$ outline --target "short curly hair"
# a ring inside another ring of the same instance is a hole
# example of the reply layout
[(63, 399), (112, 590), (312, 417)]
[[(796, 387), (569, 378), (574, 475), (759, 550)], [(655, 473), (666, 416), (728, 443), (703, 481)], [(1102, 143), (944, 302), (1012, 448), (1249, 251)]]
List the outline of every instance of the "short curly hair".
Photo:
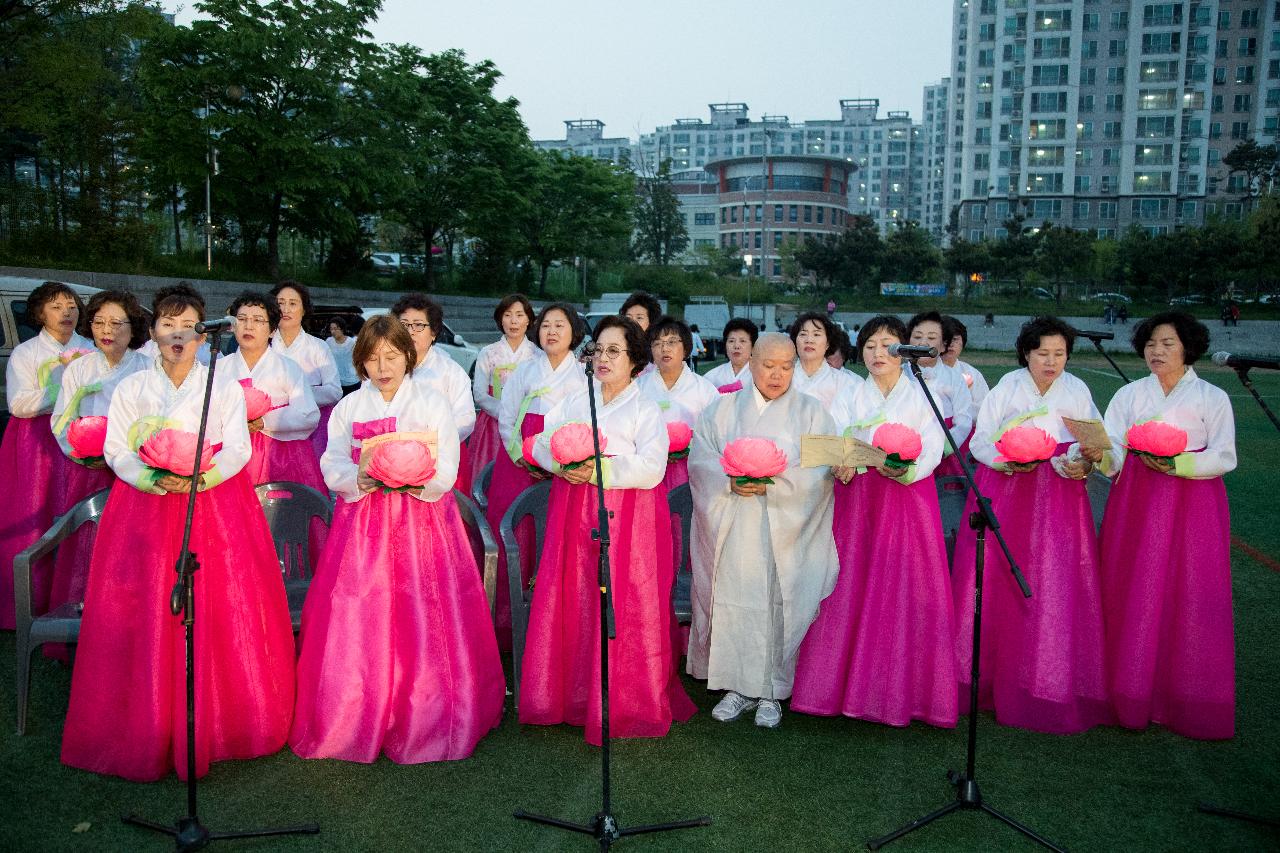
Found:
[(365, 322), (357, 336), (351, 355), (355, 369), (361, 380), (369, 379), (365, 364), (384, 341), (404, 354), (406, 359), (406, 375), (412, 374), (417, 362), (416, 349), (406, 327), (399, 320), (397, 316), (385, 314), (376, 316)]
[(499, 302), (493, 313), (495, 325), (499, 331), (503, 332), (502, 319), (504, 314), (511, 308), (518, 305), (523, 309), (531, 326), (535, 315), (533, 307), (529, 299), (523, 293), (515, 293), (507, 296)]
[(426, 316), (434, 338), (440, 338), (444, 331), (443, 310), (442, 306), (432, 298), (420, 293), (409, 293), (402, 296), (392, 307), (390, 313), (398, 318), (407, 310), (421, 310)]
[(618, 311), (618, 316), (626, 316), (627, 311), (634, 307), (639, 306), (644, 308), (648, 316), (648, 325), (652, 326), (660, 320), (663, 314), (661, 303), (652, 295), (643, 291), (633, 291)]
[(1027, 321), (1021, 328), (1015, 343), (1019, 365), (1024, 368), (1028, 366), (1027, 356), (1041, 345), (1042, 338), (1057, 335), (1062, 336), (1066, 344), (1067, 356), (1069, 360), (1073, 351), (1076, 330), (1066, 322), (1055, 316), (1038, 316)]
[(544, 306), (528, 329), (527, 336), (533, 344), (541, 349), (542, 345), (539, 338), (539, 332), (542, 325), (550, 313), (556, 311), (563, 313), (569, 323), (572, 330), (572, 336), (569, 346), (570, 350), (576, 350), (585, 336), (585, 324), (574, 306), (564, 302), (555, 302)]
[(1173, 327), (1184, 349), (1183, 361), (1185, 365), (1192, 365), (1206, 353), (1210, 345), (1210, 333), (1206, 326), (1189, 314), (1179, 311), (1170, 311), (1154, 315), (1142, 321), (1134, 330), (1131, 342), (1135, 352), (1142, 357), (1146, 346), (1158, 326), (1167, 324)]
[(148, 339), (148, 323), (144, 312), (136, 297), (130, 292), (119, 290), (99, 291), (93, 295), (82, 312), (78, 330), (81, 335), (92, 339), (92, 321), (101, 308), (108, 304), (116, 304), (125, 314), (130, 326), (130, 334), (129, 349), (139, 349)]
[(840, 346), (842, 334), (839, 327), (823, 313), (811, 311), (800, 314), (793, 322), (788, 329), (788, 333), (793, 343), (797, 342), (798, 336), (805, 323), (812, 321), (818, 323), (823, 329), (828, 342), (823, 357), (830, 357)]
[(611, 328), (618, 328), (622, 330), (626, 344), (626, 351), (631, 364), (631, 378), (636, 377), (650, 361), (650, 353), (646, 333), (635, 321), (622, 316), (610, 315), (600, 319), (593, 331), (593, 339), (598, 342), (602, 333)]
[[(269, 330), (274, 333), (279, 325), (281, 313), (275, 299), (267, 295), (253, 291), (244, 291), (235, 298), (227, 312), (232, 317), (236, 316), (240, 309), (244, 307), (258, 307), (263, 309), (267, 314)], [(333, 319), (340, 322), (339, 317)]]
[(942, 337), (942, 346), (939, 350), (944, 350), (949, 347), (953, 336), (953, 328), (937, 310), (932, 310), (915, 314), (906, 324), (908, 338), (903, 340), (906, 342), (916, 327), (926, 322), (934, 322), (939, 325)]
[(309, 316), (313, 313), (313, 304), (311, 295), (308, 287), (300, 282), (292, 279), (286, 279), (281, 281), (274, 287), (270, 290), (269, 294), (273, 299), (278, 298), (282, 291), (289, 288), (295, 290), (298, 294), (302, 304), (304, 317)]
[(647, 330), (648, 346), (652, 349), (658, 338), (664, 335), (674, 335), (679, 338), (684, 349), (684, 358), (688, 358), (693, 352), (692, 329), (682, 321), (668, 316), (664, 316)]
[(904, 343), (910, 338), (906, 326), (899, 317), (892, 315), (879, 315), (864, 322), (859, 331), (855, 346), (855, 360), (861, 363), (863, 351), (871, 337), (883, 330), (897, 337), (899, 343)]
[(736, 317), (729, 320), (724, 327), (722, 334), (722, 341), (726, 341), (731, 333), (735, 331), (741, 331), (745, 333), (749, 336), (752, 346), (756, 343), (760, 333), (759, 329), (753, 321), (745, 318)]
[(69, 296), (75, 303), (79, 317), (83, 318), (85, 311), (85, 305), (77, 293), (68, 285), (61, 282), (45, 281), (34, 289), (27, 298), (26, 303), (27, 323), (38, 330), (44, 326), (43, 312), (47, 304), (59, 296)]

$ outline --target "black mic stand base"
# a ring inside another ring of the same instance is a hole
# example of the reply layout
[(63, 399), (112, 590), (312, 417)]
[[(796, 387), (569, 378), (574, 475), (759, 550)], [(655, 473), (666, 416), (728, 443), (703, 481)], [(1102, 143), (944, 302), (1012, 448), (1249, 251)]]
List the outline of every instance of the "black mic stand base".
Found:
[(318, 824), (305, 824), (291, 827), (225, 832), (211, 831), (202, 825), (197, 817), (190, 816), (178, 818), (175, 825), (160, 824), (131, 814), (121, 817), (124, 823), (174, 837), (176, 850), (181, 852), (201, 850), (214, 841), (302, 834), (318, 834), (320, 830)]
[(1280, 819), (1263, 817), (1236, 810), (1225, 808), (1202, 802), (1197, 805), (1197, 810), (1203, 813), (1210, 814), (1242, 820), (1274, 828), (1280, 828)]
[(623, 828), (619, 826), (615, 816), (608, 812), (597, 813), (588, 824), (577, 823), (546, 816), (528, 813), (522, 810), (518, 810), (512, 815), (516, 818), (592, 836), (597, 842), (601, 851), (607, 851), (611, 844), (626, 836), (708, 826), (712, 823), (711, 818), (704, 816), (695, 819)]

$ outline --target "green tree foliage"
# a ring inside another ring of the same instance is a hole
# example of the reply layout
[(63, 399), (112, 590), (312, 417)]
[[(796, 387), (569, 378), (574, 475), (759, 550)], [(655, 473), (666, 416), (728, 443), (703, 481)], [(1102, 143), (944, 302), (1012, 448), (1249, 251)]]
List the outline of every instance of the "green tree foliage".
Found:
[(1034, 253), (1034, 268), (1055, 285), (1055, 300), (1060, 306), (1063, 298), (1063, 286), (1068, 281), (1082, 277), (1092, 268), (1093, 254), (1092, 248), (1093, 238), (1088, 232), (1047, 224), (1038, 233)]
[(1243, 174), (1244, 178), (1242, 194), (1247, 206), (1256, 196), (1269, 194), (1280, 175), (1280, 151), (1276, 144), (1260, 145), (1254, 140), (1249, 139), (1240, 143), (1222, 158), (1222, 165), (1228, 169), (1230, 175)]
[(845, 230), (833, 238), (807, 240), (796, 253), (796, 259), (803, 269), (813, 273), (819, 282), (835, 293), (861, 293), (867, 295), (874, 293), (877, 286), (884, 253), (884, 245), (875, 222), (870, 216), (860, 214), (850, 216)]
[(635, 233), (632, 251), (638, 259), (665, 267), (688, 246), (689, 238), (684, 215), (672, 184), (669, 159), (664, 159), (655, 174), (641, 177), (637, 182), (637, 199), (635, 207)]
[(898, 223), (884, 240), (881, 261), (880, 278), (885, 281), (912, 282), (923, 282), (936, 279), (941, 270), (943, 259), (941, 253), (928, 233), (915, 222), (907, 221)]
[(1026, 276), (1034, 268), (1037, 239), (1037, 231), (1026, 224), (1025, 218), (1019, 213), (1002, 223), (1007, 235), (991, 244), (992, 273), (1000, 278), (1015, 280), (1019, 292), (1024, 291)]
[(947, 248), (944, 254), (944, 259), (946, 270), (961, 281), (961, 292), (963, 301), (967, 303), (971, 297), (974, 283), (972, 279), (973, 275), (983, 275), (989, 272), (992, 266), (992, 259), (989, 244), (984, 241), (972, 242), (956, 237)]

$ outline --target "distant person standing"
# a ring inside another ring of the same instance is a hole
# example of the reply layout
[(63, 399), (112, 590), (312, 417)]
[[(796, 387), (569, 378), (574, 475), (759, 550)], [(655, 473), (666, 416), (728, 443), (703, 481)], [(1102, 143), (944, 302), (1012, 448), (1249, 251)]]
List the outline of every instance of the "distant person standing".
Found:
[(691, 367), (696, 373), (698, 365), (698, 359), (707, 357), (707, 349), (700, 335), (698, 324), (693, 324), (689, 327), (691, 332), (692, 344), (692, 348), (690, 352), (690, 361)]
[(834, 300), (829, 300), (826, 307), (826, 312), (829, 317), (834, 317), (836, 309), (836, 304)]
[(330, 335), (325, 342), (332, 354), (337, 367), (339, 381), (343, 396), (349, 394), (358, 389), (360, 382), (352, 358), (355, 341), (350, 335), (348, 321), (342, 317), (334, 317), (329, 324)]
[(1129, 316), (1127, 305), (1121, 304), (1116, 312), (1120, 323), (1127, 324)]

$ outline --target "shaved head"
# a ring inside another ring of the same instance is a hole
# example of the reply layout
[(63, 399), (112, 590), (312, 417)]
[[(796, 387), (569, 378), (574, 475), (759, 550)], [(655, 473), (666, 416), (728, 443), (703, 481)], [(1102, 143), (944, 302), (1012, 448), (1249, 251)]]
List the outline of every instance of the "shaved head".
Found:
[(793, 359), (797, 356), (794, 343), (787, 334), (776, 333), (765, 333), (760, 335), (752, 350), (752, 359), (756, 360), (774, 356), (789, 357)]
[(750, 363), (753, 380), (756, 388), (765, 399), (770, 400), (778, 398), (790, 388), (796, 357), (796, 350), (794, 344), (788, 335), (777, 333), (767, 333), (761, 335), (753, 348)]

